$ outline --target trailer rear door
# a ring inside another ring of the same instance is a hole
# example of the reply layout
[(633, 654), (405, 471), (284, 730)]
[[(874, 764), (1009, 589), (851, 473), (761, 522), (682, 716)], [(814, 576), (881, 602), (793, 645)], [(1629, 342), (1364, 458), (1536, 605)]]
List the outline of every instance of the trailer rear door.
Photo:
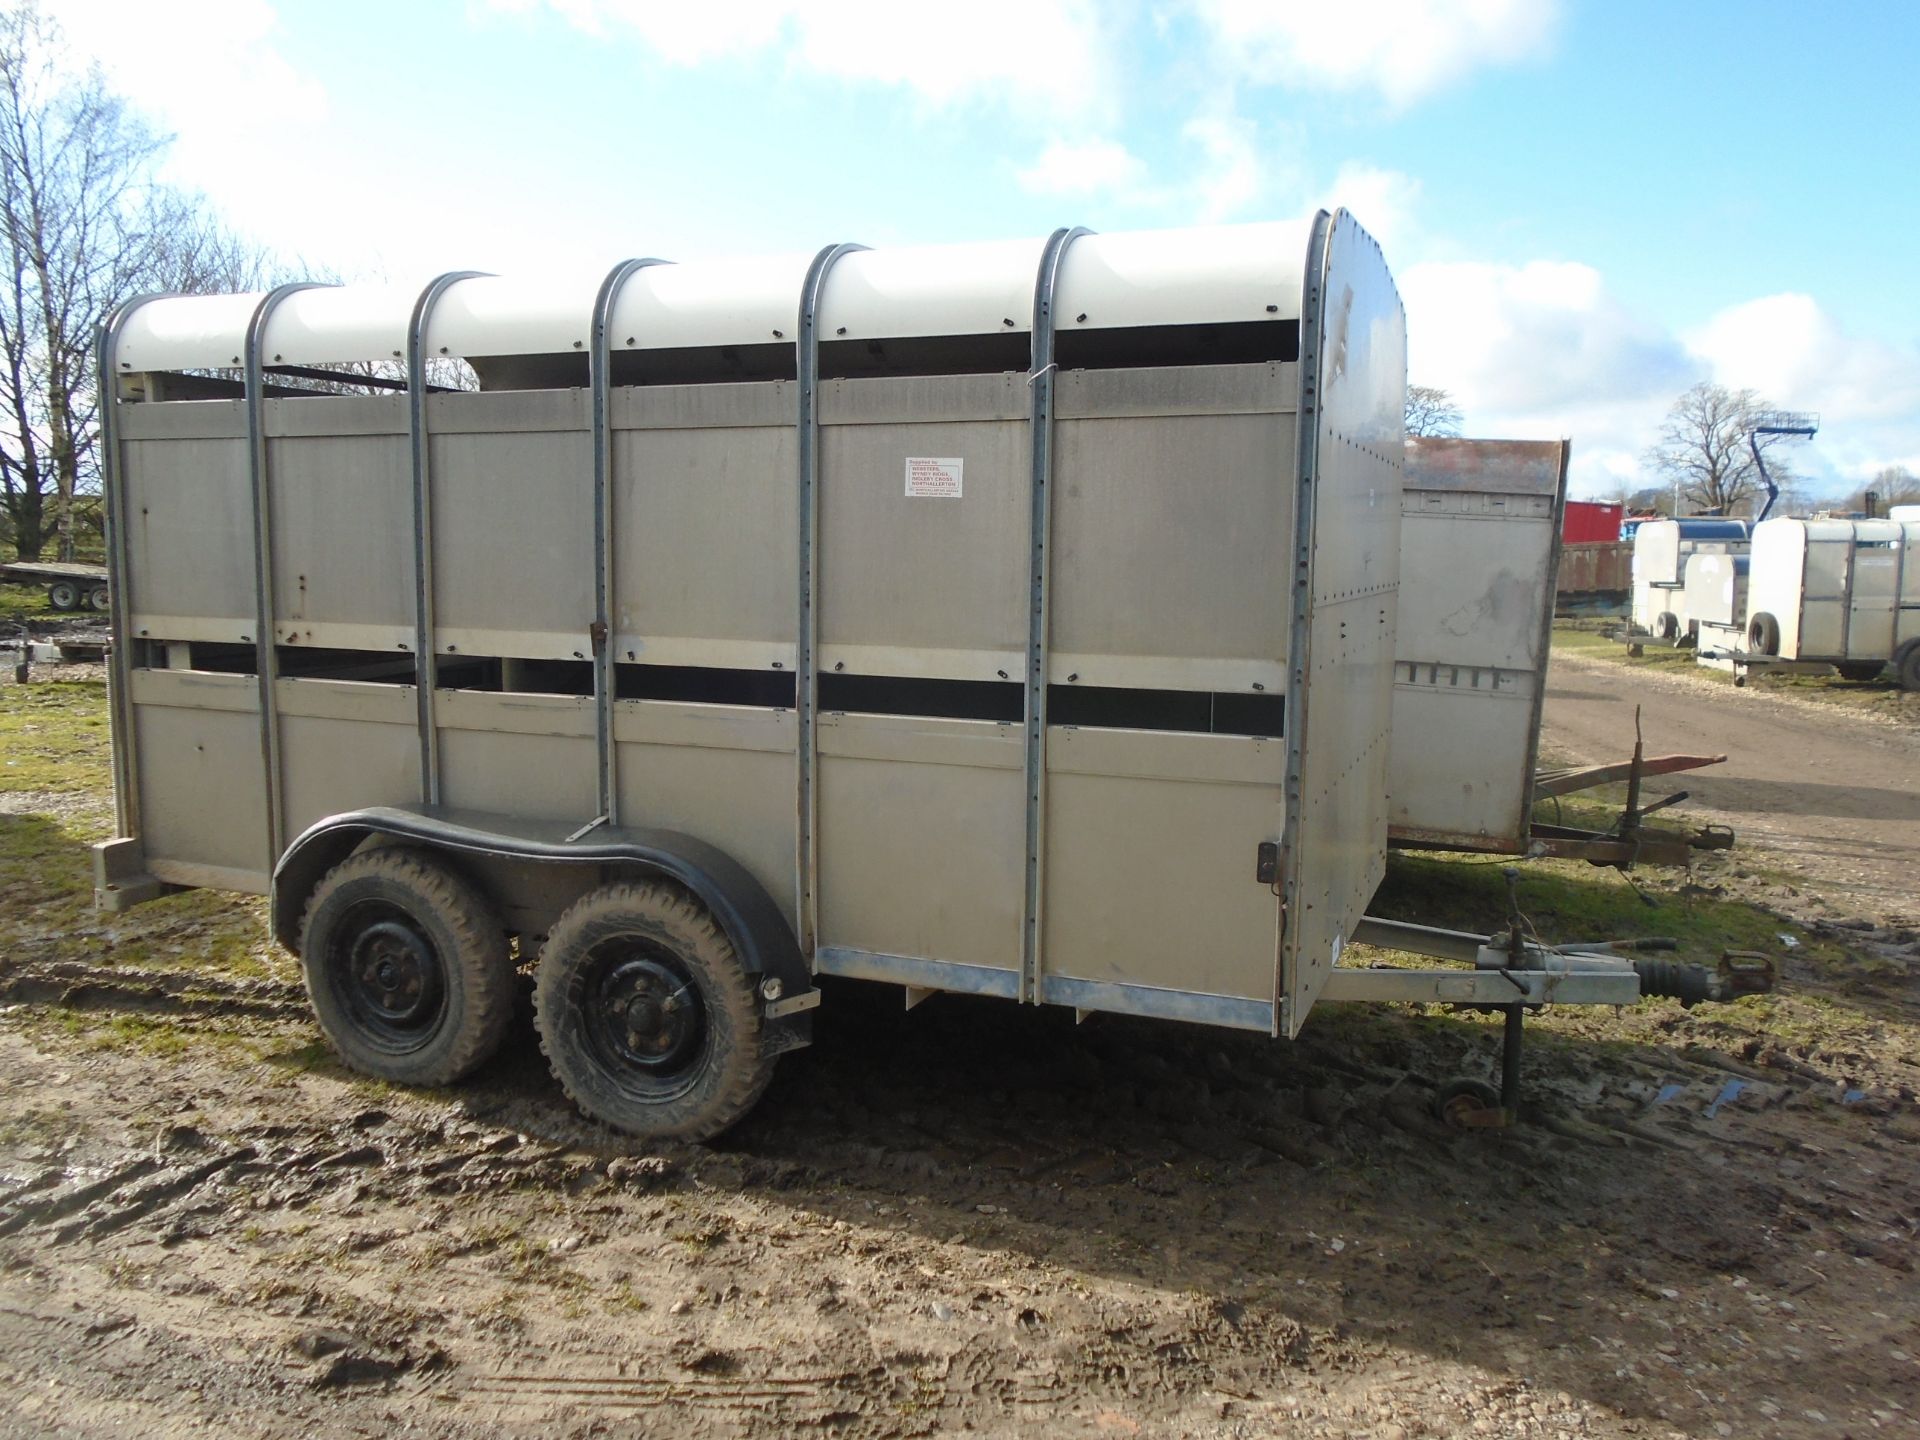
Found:
[(1287, 814), (1283, 893), (1286, 906), (1275, 1029), (1296, 1035), (1384, 874), (1404, 431), (1406, 337), (1404, 311), (1378, 245), (1343, 211), (1317, 221), (1302, 320), (1299, 495), (1296, 529), (1294, 629), (1289, 676)]

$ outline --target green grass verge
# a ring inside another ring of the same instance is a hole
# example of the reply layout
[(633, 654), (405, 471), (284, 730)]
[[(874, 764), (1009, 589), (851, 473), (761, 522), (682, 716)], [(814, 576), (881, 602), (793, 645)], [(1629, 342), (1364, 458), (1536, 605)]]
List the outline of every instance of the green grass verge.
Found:
[(262, 901), (193, 890), (163, 899), (118, 917), (94, 913), (90, 844), (112, 834), (111, 762), (104, 683), (93, 680), (0, 684), (0, 974), (15, 961), (81, 961), (129, 969), (161, 968), (249, 978), (284, 972), (265, 938)]
[(53, 617), (58, 613), (52, 610), (44, 585), (30, 586), (8, 583), (0, 585), (0, 630), (4, 630), (21, 620), (34, 620)]
[[(1754, 690), (1775, 691), (1857, 713), (1870, 714), (1910, 724), (1920, 724), (1920, 693), (1903, 691), (1889, 669), (1870, 682), (1847, 681), (1833, 674), (1755, 673), (1747, 683)], [(1556, 622), (1552, 632), (1552, 649), (1557, 653), (1604, 661), (1632, 669), (1696, 676), (1708, 682), (1734, 688), (1732, 672), (1698, 663), (1693, 648), (1648, 641), (1639, 656), (1630, 656), (1626, 645), (1610, 634), (1617, 621), (1575, 620)]]

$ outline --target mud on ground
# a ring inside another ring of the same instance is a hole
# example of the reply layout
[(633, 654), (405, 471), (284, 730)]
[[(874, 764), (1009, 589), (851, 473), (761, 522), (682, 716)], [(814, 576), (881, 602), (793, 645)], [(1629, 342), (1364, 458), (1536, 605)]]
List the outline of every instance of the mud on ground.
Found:
[[(30, 842), (40, 863), (6, 870), (0, 988), (0, 1425), (9, 1434), (430, 1435), (1260, 1435), (1823, 1436), (1913, 1433), (1920, 1408), (1920, 1304), (1912, 1269), (1920, 1214), (1916, 938), (1889, 922), (1862, 932), (1778, 909), (1738, 907), (1742, 923), (1792, 937), (1783, 996), (1688, 1012), (1658, 1001), (1621, 1014), (1554, 1012), (1529, 1025), (1528, 1123), (1509, 1132), (1456, 1136), (1428, 1117), (1435, 1083), (1493, 1067), (1494, 1028), (1477, 1016), (1327, 1006), (1297, 1042), (936, 997), (907, 1015), (896, 992), (842, 984), (827, 995), (814, 1048), (785, 1058), (767, 1103), (720, 1146), (661, 1149), (624, 1142), (579, 1120), (543, 1071), (524, 1022), (511, 1053), (458, 1090), (410, 1093), (352, 1078), (318, 1044), (292, 964), (249, 941), (258, 906), (189, 896), (106, 921), (77, 910), (82, 843), (106, 823), (97, 797), (52, 791), (0, 806), (0, 857)], [(1568, 939), (1596, 922), (1709, 934), (1751, 886), (1777, 897), (1749, 854), (1641, 883), (1652, 907), (1605, 873), (1531, 869), (1520, 894), (1540, 928)], [(1503, 905), (1497, 868), (1399, 865), (1385, 901), (1445, 921)]]

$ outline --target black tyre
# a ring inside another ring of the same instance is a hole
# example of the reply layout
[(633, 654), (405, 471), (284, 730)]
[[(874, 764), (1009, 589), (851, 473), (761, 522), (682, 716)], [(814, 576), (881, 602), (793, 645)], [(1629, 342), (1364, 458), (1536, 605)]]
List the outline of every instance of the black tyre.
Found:
[(704, 908), (674, 887), (654, 882), (607, 885), (584, 896), (557, 920), (542, 951), (535, 987), (535, 1016), (543, 1050), (564, 1092), (591, 1118), (640, 1137), (702, 1140), (717, 1135), (743, 1118), (765, 1090), (777, 1058), (766, 1053), (754, 983), (727, 937)]
[(1670, 642), (1674, 641), (1679, 632), (1679, 623), (1677, 617), (1671, 612), (1662, 612), (1656, 618), (1653, 630), (1655, 637), (1661, 640)]
[(497, 1052), (513, 1017), (514, 973), (504, 929), (483, 896), (429, 852), (407, 848), (384, 848), (358, 852), (329, 871), (311, 896), (302, 925), (301, 956), (308, 992), (323, 1032), (343, 1061), (353, 1069), (394, 1082), (416, 1085), (445, 1085), (468, 1074)]
[(1747, 637), (1749, 649), (1756, 653), (1770, 656), (1779, 654), (1780, 634), (1778, 621), (1770, 613), (1760, 612), (1751, 617), (1748, 627)]
[(1851, 682), (1862, 683), (1877, 680), (1886, 667), (1884, 662), (1875, 661), (1840, 662), (1835, 667), (1841, 678)]
[(94, 612), (106, 612), (109, 608), (110, 600), (108, 588), (105, 584), (97, 584), (90, 588), (87, 594), (87, 604)]
[(1920, 691), (1920, 641), (1911, 644), (1895, 658), (1894, 666), (1896, 675), (1903, 688), (1909, 691)]
[(57, 580), (48, 585), (48, 597), (51, 608), (57, 611), (71, 611), (81, 607), (81, 592), (78, 583), (68, 580)]

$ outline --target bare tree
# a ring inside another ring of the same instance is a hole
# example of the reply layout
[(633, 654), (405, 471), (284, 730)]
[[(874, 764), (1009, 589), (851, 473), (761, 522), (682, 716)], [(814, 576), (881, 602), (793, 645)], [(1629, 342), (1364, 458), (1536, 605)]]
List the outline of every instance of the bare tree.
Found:
[(1405, 411), (1406, 433), (1410, 436), (1458, 437), (1461, 433), (1462, 413), (1446, 389), (1411, 384), (1407, 390)]
[[(1751, 389), (1734, 390), (1704, 381), (1677, 397), (1659, 433), (1659, 440), (1646, 452), (1645, 463), (1677, 487), (1695, 511), (1729, 516), (1747, 505), (1762, 480), (1749, 442), (1753, 424), (1774, 407)], [(1783, 490), (1794, 480), (1791, 470), (1771, 453), (1786, 436), (1763, 435), (1757, 437), (1759, 451), (1768, 455), (1767, 468)]]
[(1865, 513), (1868, 509), (1867, 496), (1874, 496), (1872, 509), (1875, 514), (1884, 516), (1891, 505), (1920, 504), (1920, 478), (1904, 465), (1882, 467), (1868, 482), (1857, 490), (1844, 502), (1845, 508)]
[(18, 555), (37, 559), (52, 538), (69, 557), (74, 543), (73, 498), (94, 478), (98, 400), (92, 362), (94, 327), (111, 303), (140, 291), (229, 289), (262, 265), (256, 254), (212, 221), (200, 200), (155, 182), (153, 172), (168, 142), (148, 129), (106, 85), (96, 66), (76, 78), (60, 64), (62, 35), (32, 0), (0, 8), (0, 311), (0, 498)]

